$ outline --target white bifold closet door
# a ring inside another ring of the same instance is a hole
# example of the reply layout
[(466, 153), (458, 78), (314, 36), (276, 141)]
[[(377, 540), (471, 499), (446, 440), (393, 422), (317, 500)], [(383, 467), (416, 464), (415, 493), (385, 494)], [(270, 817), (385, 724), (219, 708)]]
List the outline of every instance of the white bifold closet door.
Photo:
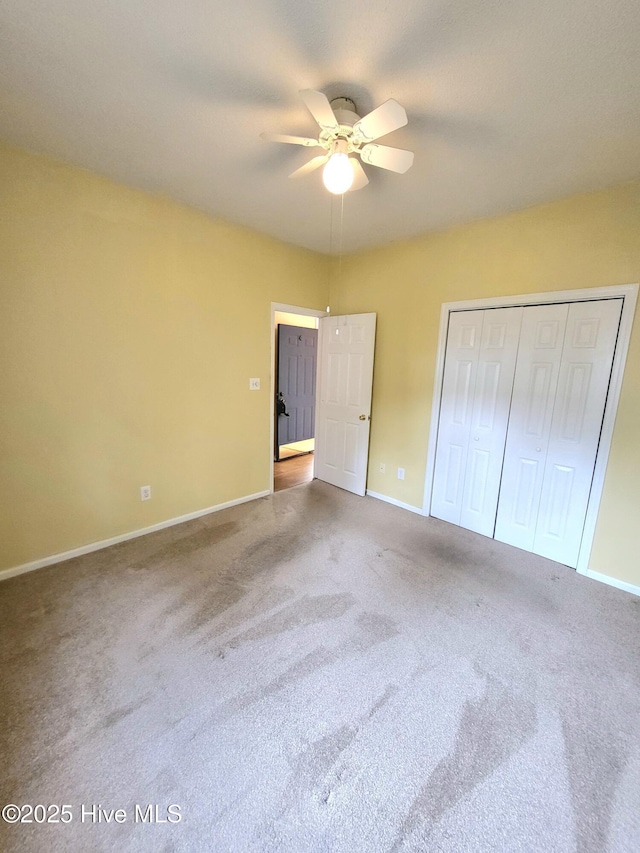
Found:
[(521, 307), (452, 313), (450, 320), (447, 343), (431, 513), (437, 517), (489, 536), (493, 536), (507, 427), (522, 313)]
[(514, 387), (495, 532), (495, 538), (573, 567), (577, 565), (609, 384), (622, 306), (621, 299), (530, 307), (525, 310)]
[(577, 566), (615, 351), (623, 299), (613, 299), (451, 313), (448, 331), (431, 505), (431, 515), (571, 566)]
[(509, 425), (509, 433), (506, 445), (501, 487), (502, 502), (498, 508), (495, 530), (495, 539), (533, 552), (551, 424), (561, 362), (569, 303), (529, 306), (523, 318), (518, 361), (515, 375)]

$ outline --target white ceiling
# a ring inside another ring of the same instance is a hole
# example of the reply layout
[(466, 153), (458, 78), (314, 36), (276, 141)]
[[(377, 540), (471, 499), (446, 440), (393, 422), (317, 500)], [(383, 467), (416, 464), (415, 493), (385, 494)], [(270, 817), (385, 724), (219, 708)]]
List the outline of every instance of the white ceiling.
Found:
[(259, 141), (260, 131), (315, 135), (316, 125), (296, 94), (302, 88), (353, 98), (361, 116), (392, 96), (407, 109), (409, 125), (380, 141), (415, 151), (415, 165), (403, 176), (365, 166), (371, 184), (344, 198), (343, 250), (351, 251), (640, 176), (640, 3), (636, 0), (280, 0), (4, 0), (0, 6), (0, 136), (133, 185), (160, 192), (221, 217), (321, 252), (339, 251), (338, 200), (330, 236), (330, 200), (319, 171), (297, 182), (286, 175), (318, 152), (308, 149)]

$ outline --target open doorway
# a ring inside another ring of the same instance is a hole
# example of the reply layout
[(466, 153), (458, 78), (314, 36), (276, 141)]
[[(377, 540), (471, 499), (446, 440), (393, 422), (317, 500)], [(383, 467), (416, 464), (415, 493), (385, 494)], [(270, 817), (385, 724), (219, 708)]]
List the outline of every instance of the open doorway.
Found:
[(272, 492), (274, 467), (285, 463), (275, 463), (277, 379), (276, 372), (276, 311), (319, 319), (317, 374), (318, 388), (314, 430), (315, 456), (312, 476), (359, 495), (365, 495), (368, 463), (376, 319), (375, 313), (326, 316), (325, 312), (272, 303), (271, 323), (272, 345), (271, 395), (271, 445), (270, 460)]
[(315, 442), (315, 414), (318, 320), (325, 313), (317, 310), (273, 304), (272, 308), (273, 352), (272, 367), (272, 467), (273, 471), (272, 486), (274, 492), (310, 481), (313, 477)]

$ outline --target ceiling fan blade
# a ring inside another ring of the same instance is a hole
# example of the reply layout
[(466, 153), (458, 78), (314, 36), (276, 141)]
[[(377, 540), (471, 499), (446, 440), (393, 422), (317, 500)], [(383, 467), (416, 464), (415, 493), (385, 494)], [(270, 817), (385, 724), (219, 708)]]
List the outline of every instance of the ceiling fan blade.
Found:
[(330, 154), (315, 157), (289, 175), (289, 178), (298, 178), (306, 175), (320, 167), (328, 161)]
[(365, 141), (372, 141), (406, 125), (408, 121), (405, 109), (394, 99), (389, 99), (370, 113), (355, 123), (353, 127), (354, 136)]
[(265, 141), (277, 142), (300, 145), (308, 147), (323, 147), (319, 140), (311, 138), (300, 137), (296, 136), (279, 134), (261, 133), (259, 137)]
[(328, 99), (323, 93), (313, 90), (301, 90), (299, 94), (307, 107), (316, 121), (323, 130), (336, 131), (339, 126)]
[(368, 178), (359, 160), (351, 156), (349, 159), (354, 171), (354, 181), (350, 188), (350, 191), (355, 191), (360, 189), (367, 185), (369, 182)]
[(360, 152), (363, 162), (398, 173), (403, 174), (412, 166), (414, 159), (414, 152), (373, 143), (364, 146)]

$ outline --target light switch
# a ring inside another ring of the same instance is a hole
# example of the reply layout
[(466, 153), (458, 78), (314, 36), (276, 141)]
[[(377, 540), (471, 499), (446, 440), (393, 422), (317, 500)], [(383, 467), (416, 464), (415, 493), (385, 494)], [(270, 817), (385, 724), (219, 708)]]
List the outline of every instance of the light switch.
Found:
[(250, 390), (260, 390), (260, 379), (258, 378), (250, 378), (249, 382), (249, 386)]

